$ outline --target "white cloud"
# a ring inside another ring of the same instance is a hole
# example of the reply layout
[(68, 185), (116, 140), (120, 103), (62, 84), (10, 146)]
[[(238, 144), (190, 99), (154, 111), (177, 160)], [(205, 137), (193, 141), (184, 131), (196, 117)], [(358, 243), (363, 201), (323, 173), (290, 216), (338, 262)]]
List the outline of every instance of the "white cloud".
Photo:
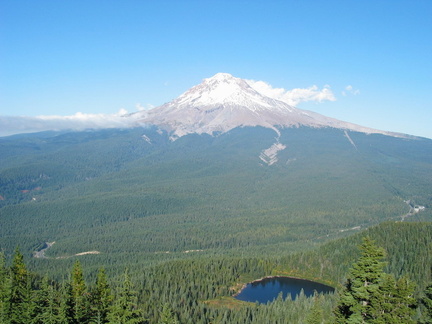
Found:
[(125, 116), (129, 113), (128, 112), (126, 109), (122, 108), (117, 112), (117, 114), (115, 115), (120, 116)]
[(64, 129), (78, 130), (108, 128), (125, 128), (135, 126), (134, 120), (129, 118), (124, 118), (128, 112), (124, 109), (120, 109), (116, 114), (88, 114), (79, 112), (73, 115), (67, 116), (57, 116), (59, 115), (29, 117), (19, 116), (0, 116), (0, 136), (5, 136), (20, 133), (26, 133), (50, 130), (66, 130)]
[(286, 90), (282, 88), (274, 88), (269, 84), (263, 81), (247, 80), (248, 84), (257, 91), (262, 94), (271, 98), (283, 101), (293, 106), (295, 106), (302, 102), (313, 101), (319, 102), (326, 101), (337, 101), (329, 85), (325, 85), (321, 90), (315, 85), (308, 88), (297, 88), (290, 90)]
[(137, 103), (135, 106), (137, 111), (143, 111), (151, 109), (155, 107), (154, 105), (148, 103), (144, 106), (140, 104), (142, 103)]
[(346, 86), (344, 91), (342, 91), (342, 95), (345, 96), (348, 94), (356, 95), (360, 94), (360, 90), (358, 89), (354, 89), (352, 85), (348, 85)]

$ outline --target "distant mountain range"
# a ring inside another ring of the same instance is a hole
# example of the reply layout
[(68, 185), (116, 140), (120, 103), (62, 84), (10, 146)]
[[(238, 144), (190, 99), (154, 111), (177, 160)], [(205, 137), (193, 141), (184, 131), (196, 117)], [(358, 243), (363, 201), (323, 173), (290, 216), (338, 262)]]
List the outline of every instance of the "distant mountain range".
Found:
[(224, 133), (236, 127), (255, 126), (260, 126), (273, 129), (279, 134), (279, 129), (286, 127), (299, 127), (303, 126), (317, 128), (329, 127), (365, 133), (373, 133), (401, 137), (407, 137), (407, 135), (373, 129), (327, 117), (311, 111), (302, 110), (289, 105), (282, 101), (273, 99), (264, 95), (256, 90), (245, 80), (234, 77), (227, 73), (219, 73), (210, 78), (204, 79), (202, 83), (193, 87), (174, 100), (170, 102), (146, 112), (137, 112), (129, 116), (137, 119), (140, 123), (156, 125), (170, 133), (173, 139), (192, 133), (205, 133), (209, 134)]

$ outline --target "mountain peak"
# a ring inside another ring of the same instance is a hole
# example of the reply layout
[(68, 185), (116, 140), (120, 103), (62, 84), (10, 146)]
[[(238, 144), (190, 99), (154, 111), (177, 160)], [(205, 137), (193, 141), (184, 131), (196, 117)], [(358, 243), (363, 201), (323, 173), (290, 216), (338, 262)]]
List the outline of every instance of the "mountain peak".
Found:
[(233, 79), (237, 79), (230, 74), (228, 73), (224, 73), (220, 72), (209, 78), (205, 79), (206, 80), (210, 81), (211, 80), (221, 81)]
[(316, 128), (329, 127), (366, 133), (377, 133), (398, 136), (392, 133), (372, 129), (330, 118), (316, 113), (295, 108), (284, 102), (268, 97), (251, 87), (246, 80), (235, 77), (228, 73), (218, 73), (213, 76), (205, 79), (199, 84), (191, 88), (172, 101), (149, 111), (143, 116), (138, 115), (138, 120), (143, 123), (156, 125), (170, 132), (174, 139), (190, 133), (203, 133), (226, 132), (236, 127), (251, 126), (260, 126), (273, 129), (279, 134), (278, 128), (303, 126)]
[(251, 106), (249, 102), (253, 96), (252, 101), (257, 101), (261, 95), (249, 86), (249, 84), (244, 80), (233, 76), (227, 73), (217, 73), (212, 77), (204, 79), (203, 82), (187, 91), (175, 100), (177, 105), (184, 106), (190, 106), (199, 107), (220, 105), (237, 104), (245, 106)]

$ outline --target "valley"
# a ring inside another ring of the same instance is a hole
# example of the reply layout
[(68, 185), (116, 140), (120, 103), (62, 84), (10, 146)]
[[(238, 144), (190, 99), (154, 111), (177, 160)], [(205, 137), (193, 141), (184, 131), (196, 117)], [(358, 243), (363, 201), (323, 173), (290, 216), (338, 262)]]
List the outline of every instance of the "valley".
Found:
[[(270, 166), (258, 157), (275, 143), (273, 130), (262, 128), (239, 128), (218, 136), (187, 135), (170, 142), (169, 135), (154, 128), (57, 134), (41, 142), (37, 135), (25, 137), (29, 148), (13, 154), (11, 139), (0, 140), (0, 150), (6, 151), (1, 176), (4, 200), (0, 201), (0, 245), (9, 259), (18, 244), (21, 248), (29, 268), (61, 282), (76, 261), (82, 263), (89, 286), (101, 266), (105, 268), (115, 292), (120, 289), (122, 277), (126, 267), (136, 288), (140, 308), (157, 323), (164, 300), (169, 302), (171, 310), (182, 323), (195, 322), (191, 314), (199, 314), (203, 324), (209, 322), (209, 317), (228, 318), (230, 323), (240, 323), (246, 312), (253, 312), (257, 320), (269, 312), (301, 322), (299, 307), (311, 308), (313, 299), (302, 298), (291, 302), (276, 301), (270, 306), (255, 307), (231, 300), (233, 292), (230, 288), (270, 275), (299, 277), (337, 287), (343, 282), (349, 265), (354, 261), (359, 237), (368, 233), (388, 249), (390, 272), (409, 275), (417, 283), (419, 293), (428, 282), (432, 239), (429, 231), (430, 223), (417, 223), (431, 220), (430, 141), (389, 138), (352, 132), (348, 134), (356, 144), (356, 148), (347, 140), (344, 131), (333, 129), (281, 128), (279, 142), (287, 148), (277, 151), (277, 160)], [(335, 302), (332, 294), (319, 300), (328, 318)], [(40, 187), (30, 195), (21, 190)], [(404, 254), (416, 246), (410, 260)], [(425, 206), (421, 212), (413, 213), (415, 206)], [(282, 307), (287, 311), (279, 313), (272, 307)]]
[[(404, 200), (409, 199), (426, 209), (415, 216), (415, 220), (426, 220), (430, 215), (428, 188), (429, 180), (428, 148), (410, 155), (406, 153), (424, 144), (430, 145), (429, 141), (382, 138), (386, 140), (383, 145), (373, 141), (378, 135), (349, 134), (357, 146), (356, 150), (346, 139), (344, 131), (311, 129), (281, 129), (280, 144), (287, 147), (277, 152), (278, 161), (271, 165), (260, 165), (259, 155), (274, 144), (274, 131), (263, 128), (242, 128), (214, 137), (206, 135), (189, 135), (170, 142), (166, 135), (154, 129), (138, 129), (86, 133), (82, 143), (79, 137), (64, 150), (64, 134), (53, 137), (37, 151), (30, 150), (17, 156), (22, 162), (11, 156), (14, 167), (8, 167), (8, 159), (5, 160), (2, 178), (5, 200), (1, 201), (2, 229), (2, 246), (11, 253), (19, 240), (22, 247), (30, 252), (35, 244), (57, 241), (49, 251), (49, 256), (56, 257), (95, 250), (112, 255), (128, 251), (140, 254), (161, 251), (179, 252), (189, 250), (204, 250), (208, 253), (227, 254), (256, 254), (255, 249), (272, 251), (275, 246), (282, 244), (294, 251), (349, 232), (340, 229), (365, 228), (383, 221), (400, 218), (407, 206)], [(41, 187), (30, 196), (21, 192), (22, 188)], [(400, 155), (391, 148), (401, 144)], [(32, 156), (34, 151), (39, 157), (36, 161)], [(11, 151), (5, 140), (4, 149)], [(6, 180), (12, 176), (16, 177), (14, 181)], [(33, 145), (39, 145), (36, 137)], [(120, 157), (117, 150), (124, 152)], [(151, 145), (143, 136), (151, 140)]]
[[(52, 280), (51, 289), (57, 296), (57, 306), (62, 305), (71, 274), (82, 273), (84, 296), (95, 296), (96, 280), (104, 268), (117, 303), (124, 295), (125, 286), (132, 290), (134, 309), (144, 323), (159, 323), (164, 316), (173, 317), (181, 323), (245, 323), (264, 323), (266, 318), (277, 318), (276, 322), (303, 323), (315, 305), (320, 308), (323, 321), (330, 322), (338, 296), (333, 294), (287, 300), (280, 298), (267, 305), (257, 305), (232, 299), (235, 289), (258, 278), (271, 276), (296, 277), (317, 282), (341, 289), (351, 266), (359, 256), (358, 245), (368, 235), (387, 251), (385, 270), (399, 280), (405, 276), (415, 285), (415, 296), (419, 299), (431, 280), (432, 248), (432, 140), (370, 129), (301, 110), (261, 95), (243, 80), (224, 74), (207, 79), (171, 102), (151, 110), (124, 117), (137, 121), (134, 128), (46, 132), (0, 138), (0, 246), (4, 259), (1, 273), (11, 272), (4, 265), (13, 264), (22, 251), (22, 261), (34, 275), (36, 292), (40, 292), (42, 275)], [(419, 317), (426, 311), (419, 309)]]

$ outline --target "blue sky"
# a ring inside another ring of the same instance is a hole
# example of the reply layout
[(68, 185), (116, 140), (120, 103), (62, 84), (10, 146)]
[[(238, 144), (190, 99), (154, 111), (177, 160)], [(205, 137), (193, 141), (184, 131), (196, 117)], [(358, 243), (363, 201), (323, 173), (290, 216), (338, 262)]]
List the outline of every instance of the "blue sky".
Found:
[(290, 89), (330, 89), (335, 100), (311, 100), (298, 103), (298, 108), (307, 109), (332, 117), (374, 128), (432, 138), (432, 101), (432, 1), (367, 1), (252, 1), (130, 1), (89, 0), (59, 1), (18, 1), (6, 0), (0, 2), (0, 128), (8, 128), (8, 132), (24, 130), (22, 125), (34, 122), (33, 116), (75, 116), (78, 111), (83, 120), (88, 116), (102, 116), (106, 119), (124, 109), (132, 113), (140, 107), (158, 106), (175, 98), (192, 86), (219, 72), (227, 72), (241, 78), (263, 81), (276, 88)]

